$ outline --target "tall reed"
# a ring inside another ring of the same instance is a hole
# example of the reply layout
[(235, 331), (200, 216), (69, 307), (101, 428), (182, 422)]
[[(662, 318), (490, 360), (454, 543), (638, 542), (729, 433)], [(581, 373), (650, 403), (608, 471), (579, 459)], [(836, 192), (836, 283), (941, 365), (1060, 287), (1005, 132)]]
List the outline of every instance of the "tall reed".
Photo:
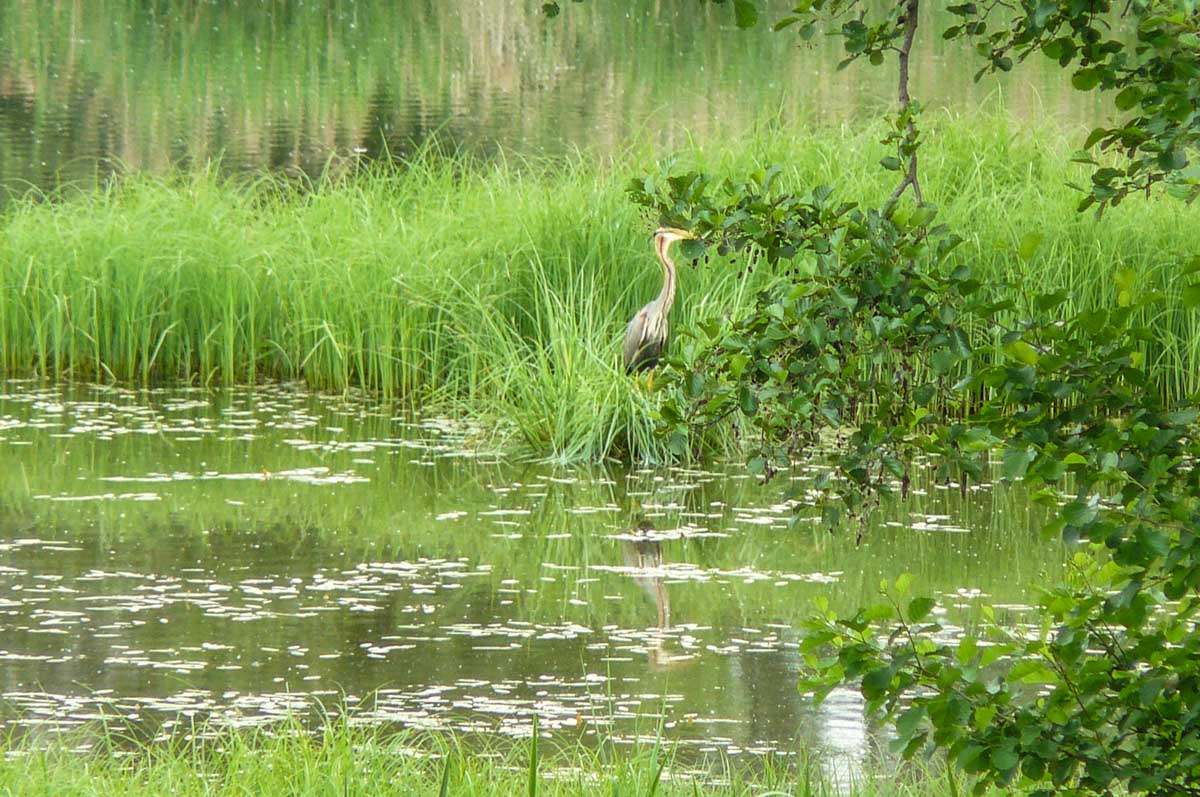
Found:
[[(315, 388), (338, 391), (357, 385), (412, 406), (451, 406), (494, 422), (535, 456), (563, 460), (593, 459), (608, 455), (655, 459), (666, 454), (651, 432), (653, 395), (621, 372), (617, 354), (625, 322), (659, 287), (647, 236), (654, 225), (625, 198), (622, 184), (645, 167), (647, 157), (633, 152), (614, 163), (585, 157), (562, 161), (483, 162), (440, 155), (430, 147), (399, 169), (376, 169), (296, 187), (265, 179), (250, 182), (221, 176), (218, 166), (164, 177), (132, 175), (98, 190), (65, 197), (31, 196), (12, 204), (0, 220), (0, 370), (53, 378), (236, 384), (270, 378), (302, 380)], [(942, 206), (942, 219), (969, 237), (956, 256), (989, 279), (1007, 278), (1026, 291), (1068, 287), (1073, 307), (1091, 307), (1115, 301), (1114, 275), (1128, 270), (1141, 290), (1162, 290), (1165, 298), (1145, 320), (1159, 342), (1148, 355), (1152, 376), (1170, 396), (1200, 387), (1200, 320), (1179, 301), (1178, 265), (1200, 249), (1200, 211), (1165, 199), (1127, 202), (1099, 220), (1072, 212), (1077, 195), (1065, 184), (1082, 176), (1069, 162), (1069, 142), (1039, 130), (1011, 130), (1003, 115), (936, 118), (923, 164), (926, 194)], [(889, 190), (877, 130), (795, 129), (765, 123), (747, 140), (682, 152), (680, 162), (732, 175), (772, 161), (787, 165), (783, 183), (796, 190), (827, 181), (851, 198), (874, 203)], [(748, 284), (736, 277), (742, 264), (716, 262), (699, 268), (683, 267), (673, 327), (687, 327), (704, 315), (742, 312), (770, 277), (757, 272)], [(1016, 256), (1021, 239), (1034, 232), (1043, 244), (1029, 261)]]

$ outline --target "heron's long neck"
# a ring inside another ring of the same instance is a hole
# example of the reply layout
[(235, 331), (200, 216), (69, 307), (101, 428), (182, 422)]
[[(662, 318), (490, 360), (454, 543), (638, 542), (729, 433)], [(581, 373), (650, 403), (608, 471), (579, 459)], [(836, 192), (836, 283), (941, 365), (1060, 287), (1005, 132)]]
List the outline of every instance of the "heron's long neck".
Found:
[(657, 237), (655, 243), (656, 253), (662, 266), (664, 274), (663, 286), (657, 299), (664, 315), (668, 312), (673, 304), (675, 296), (676, 280), (675, 266), (667, 253), (670, 241), (663, 237)]

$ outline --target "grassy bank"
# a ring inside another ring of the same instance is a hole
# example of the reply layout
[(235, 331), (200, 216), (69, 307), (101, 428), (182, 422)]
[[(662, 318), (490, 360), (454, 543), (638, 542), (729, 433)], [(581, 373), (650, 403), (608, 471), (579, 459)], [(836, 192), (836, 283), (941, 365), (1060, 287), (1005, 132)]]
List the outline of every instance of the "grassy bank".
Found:
[[(568, 461), (612, 454), (651, 458), (662, 452), (650, 433), (650, 398), (620, 371), (617, 352), (626, 319), (659, 287), (647, 236), (653, 226), (627, 201), (621, 188), (647, 161), (636, 153), (613, 162), (472, 163), (425, 154), (401, 171), (322, 181), (305, 192), (282, 190), (276, 183), (225, 180), (214, 169), (168, 178), (133, 177), (102, 190), (48, 203), (34, 198), (12, 204), (0, 222), (0, 370), (10, 374), (143, 382), (173, 378), (201, 384), (249, 382), (265, 377), (302, 380), (319, 389), (341, 390), (354, 384), (421, 407), (450, 406), (503, 424), (529, 452)], [(1014, 131), (1002, 115), (938, 119), (922, 164), (926, 195), (943, 208), (943, 219), (969, 238), (956, 255), (987, 277), (1011, 277), (1030, 289), (1068, 287), (1078, 308), (1112, 302), (1117, 271), (1132, 270), (1141, 289), (1161, 289), (1169, 296), (1147, 321), (1160, 343), (1149, 355), (1153, 376), (1170, 395), (1192, 391), (1200, 380), (1200, 318), (1181, 307), (1175, 277), (1183, 257), (1200, 251), (1200, 210), (1163, 199), (1127, 202), (1100, 221), (1072, 212), (1078, 196), (1065, 184), (1082, 176), (1068, 161), (1073, 142), (1047, 129)], [(696, 148), (680, 158), (713, 171), (737, 174), (764, 163), (785, 163), (787, 186), (832, 182), (848, 197), (876, 202), (890, 190), (890, 175), (879, 170), (879, 130), (782, 130), (764, 124), (757, 134), (719, 149)], [(684, 270), (673, 322), (678, 329), (709, 313), (746, 308), (755, 286), (735, 279), (736, 265)], [(1016, 256), (1018, 243), (1028, 232), (1042, 235), (1042, 246), (1028, 262)]]
[(911, 774), (903, 785), (877, 778), (839, 790), (817, 767), (787, 759), (710, 757), (697, 759), (668, 744), (611, 745), (556, 744), (549, 740), (511, 742), (407, 733), (393, 734), (337, 722), (313, 735), (293, 727), (274, 732), (251, 730), (217, 732), (205, 740), (136, 744), (105, 734), (89, 741), (86, 752), (70, 751), (60, 742), (43, 748), (18, 742), (0, 745), (0, 796), (104, 797), (118, 793), (124, 797), (260, 795), (302, 795), (306, 797), (417, 795), (519, 795), (561, 797), (580, 795), (746, 795), (767, 793), (803, 797), (840, 794), (855, 797), (949, 794), (946, 784)]

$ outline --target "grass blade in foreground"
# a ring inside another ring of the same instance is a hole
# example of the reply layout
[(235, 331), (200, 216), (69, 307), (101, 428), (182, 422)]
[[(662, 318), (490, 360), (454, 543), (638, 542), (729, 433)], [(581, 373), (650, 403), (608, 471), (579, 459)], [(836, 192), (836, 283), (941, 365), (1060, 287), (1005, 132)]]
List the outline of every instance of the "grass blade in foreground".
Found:
[(358, 796), (452, 794), (464, 797), (517, 794), (568, 797), (599, 794), (645, 794), (648, 783), (652, 793), (672, 797), (701, 793), (718, 797), (766, 793), (780, 795), (848, 795), (854, 797), (923, 794), (938, 797), (946, 793), (940, 781), (915, 770), (904, 784), (881, 779), (841, 788), (829, 782), (813, 782), (810, 766), (759, 759), (709, 761), (708, 768), (684, 771), (668, 768), (649, 746), (620, 747), (604, 758), (591, 749), (568, 745), (546, 757), (533, 742), (527, 747), (477, 737), (449, 738), (413, 733), (390, 734), (334, 720), (324, 731), (313, 735), (291, 721), (271, 732), (260, 730), (216, 731), (210, 738), (181, 744), (159, 743), (125, 749), (126, 743), (110, 737), (90, 740), (93, 752), (71, 752), (72, 740), (60, 740), (46, 749), (10, 739), (0, 757), (0, 795), (71, 795), (75, 797), (158, 797), (167, 793), (179, 797), (228, 797), (249, 794), (273, 794)]

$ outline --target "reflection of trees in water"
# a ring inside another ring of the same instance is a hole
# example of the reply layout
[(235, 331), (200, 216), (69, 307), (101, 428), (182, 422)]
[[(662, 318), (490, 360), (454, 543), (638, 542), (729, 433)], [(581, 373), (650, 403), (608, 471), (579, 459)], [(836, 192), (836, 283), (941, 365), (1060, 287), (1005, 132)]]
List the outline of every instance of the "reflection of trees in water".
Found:
[(739, 746), (748, 749), (759, 747), (773, 748), (784, 740), (795, 739), (802, 752), (820, 764), (826, 775), (844, 785), (859, 776), (869, 761), (879, 760), (886, 749), (887, 729), (867, 720), (863, 698), (856, 689), (836, 688), (817, 709), (797, 688), (802, 663), (796, 649), (782, 645), (770, 650), (752, 650), (742, 646), (728, 657), (730, 697), (737, 716), (744, 719), (733, 734)]
[[(452, 148), (487, 153), (497, 145), (538, 153), (593, 148), (604, 153), (620, 152), (634, 136), (672, 149), (684, 145), (689, 134), (710, 137), (746, 129), (765, 108), (784, 108), (796, 118), (843, 121), (888, 100), (891, 79), (875, 69), (835, 70), (842, 53), (823, 41), (798, 51), (789, 36), (729, 30), (727, 9), (664, 4), (630, 10), (627, 4), (588, 4), (549, 24), (524, 0), (408, 2), (402, 12), (382, 0), (342, 4), (268, 3), (246, 7), (164, 0), (152, 11), (102, 0), (93, 2), (0, 0), (6, 40), (0, 66), (0, 182), (27, 180), (47, 189), (63, 179), (92, 179), (96, 163), (115, 160), (134, 168), (163, 168), (221, 157), (227, 168), (275, 168), (317, 175), (332, 157), (351, 155), (355, 147), (399, 158), (436, 132)], [(970, 69), (945, 69), (960, 53), (948, 53), (932, 34), (913, 57), (914, 80), (954, 107), (971, 108), (1002, 84), (1006, 103), (1018, 116), (1042, 118), (1048, 107), (1065, 120), (1093, 118), (1099, 101), (1032, 63), (1004, 83), (973, 84)]]
[(72, 70), (65, 66), (62, 78), (43, 88), (36, 80), (22, 79), (19, 74), (28, 72), (13, 64), (14, 73), (0, 75), (0, 183), (17, 192), (33, 187), (49, 189), (61, 184), (104, 179), (114, 171), (114, 151), (119, 145), (119, 131), (114, 127), (111, 98), (104, 94), (99, 78), (93, 73)]
[(428, 142), (436, 141), (440, 151), (449, 154), (461, 148), (460, 142), (469, 136), (447, 108), (429, 105), (428, 100), (415, 93), (407, 97), (400, 96), (382, 81), (370, 96), (361, 129), (363, 135), (356, 151), (368, 160), (402, 162), (408, 160)]

